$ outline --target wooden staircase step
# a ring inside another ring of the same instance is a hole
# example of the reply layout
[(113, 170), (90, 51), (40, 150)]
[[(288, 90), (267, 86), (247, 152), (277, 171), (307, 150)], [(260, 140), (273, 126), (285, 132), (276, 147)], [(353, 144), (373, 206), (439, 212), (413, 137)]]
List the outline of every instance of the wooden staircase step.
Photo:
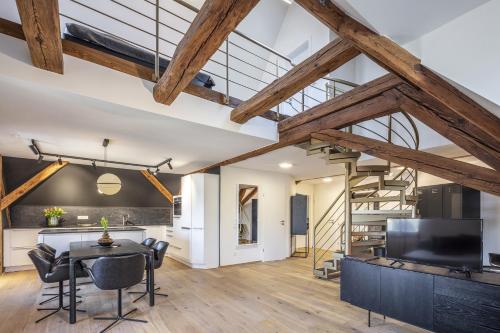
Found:
[(353, 215), (351, 219), (352, 226), (353, 225), (374, 226), (385, 226), (387, 225), (386, 218), (382, 216), (378, 217), (374, 216)]
[(369, 183), (352, 187), (351, 188), (350, 190), (353, 192), (363, 191), (374, 190), (378, 190), (379, 188), (379, 182), (372, 182), (374, 183)]
[(353, 236), (386, 236), (386, 232), (384, 231), (354, 231), (350, 234)]
[[(379, 202), (398, 202), (401, 200), (401, 196), (396, 196), (375, 197), (358, 197), (351, 199), (352, 204), (353, 203), (358, 203)], [(409, 195), (405, 197), (405, 204), (410, 204), (410, 202), (415, 202), (415, 196)]]
[(385, 240), (368, 240), (366, 241), (353, 241), (351, 244), (352, 247), (361, 247), (378, 246), (383, 245), (385, 244)]
[(324, 154), (329, 152), (331, 148), (329, 143), (323, 142), (318, 143), (311, 144), (307, 147), (306, 151), (306, 155), (309, 156), (319, 154)]
[(390, 167), (387, 165), (359, 165), (356, 167), (357, 171), (363, 172), (368, 171), (377, 171), (386, 172), (390, 171)]
[(342, 153), (335, 153), (329, 154), (328, 158), (330, 161), (338, 159), (354, 159), (358, 160), (361, 155), (361, 153), (357, 152), (344, 152)]
[(352, 213), (353, 217), (355, 215), (364, 215), (364, 216), (368, 215), (384, 216), (391, 217), (402, 216), (407, 217), (407, 216), (412, 214), (412, 210), (353, 210)]

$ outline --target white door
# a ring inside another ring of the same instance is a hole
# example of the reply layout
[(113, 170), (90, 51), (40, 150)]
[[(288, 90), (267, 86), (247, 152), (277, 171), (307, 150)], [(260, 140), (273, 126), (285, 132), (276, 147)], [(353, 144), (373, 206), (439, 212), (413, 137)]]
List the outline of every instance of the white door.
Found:
[(281, 260), (287, 258), (289, 253), (290, 229), (288, 214), (289, 206), (289, 184), (285, 181), (281, 182), (277, 181), (266, 184), (264, 191), (259, 199), (259, 205), (263, 205), (263, 209), (265, 206), (266, 216), (262, 216), (260, 207), (259, 218), (260, 218), (259, 227), (263, 227), (263, 233), (259, 234), (263, 236), (262, 257), (263, 261)]

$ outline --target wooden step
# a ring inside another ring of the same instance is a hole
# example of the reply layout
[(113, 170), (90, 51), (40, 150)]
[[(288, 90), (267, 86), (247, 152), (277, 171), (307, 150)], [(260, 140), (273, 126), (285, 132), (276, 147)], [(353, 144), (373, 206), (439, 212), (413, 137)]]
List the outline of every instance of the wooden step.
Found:
[(352, 247), (367, 247), (384, 245), (385, 244), (385, 240), (369, 240), (365, 241), (353, 241), (351, 244)]
[(353, 159), (357, 160), (362, 155), (358, 152), (346, 152), (344, 153), (333, 153), (328, 155), (328, 160), (333, 161), (333, 160), (344, 159)]
[(314, 276), (324, 279), (329, 279), (327, 280), (338, 278), (340, 275), (340, 271), (336, 271), (331, 269), (326, 269), (326, 273), (325, 275), (325, 270), (324, 268), (314, 269)]
[(359, 166), (359, 165), (352, 171), (351, 175), (356, 176), (356, 175), (371, 176), (382, 176), (386, 175), (390, 172), (390, 168), (386, 165), (369, 165)]
[(380, 217), (374, 216), (352, 215), (351, 221), (352, 225), (356, 225), (375, 226), (386, 226), (387, 222), (385, 221), (387, 220), (385, 217), (381, 216)]
[(379, 188), (379, 182), (372, 182), (374, 183), (369, 183), (361, 185), (355, 186), (356, 187), (351, 187), (351, 192), (367, 191), (371, 190), (371, 191), (380, 189)]
[(400, 216), (403, 217), (407, 217), (412, 215), (412, 210), (353, 210), (351, 214), (354, 216), (354, 215), (375, 216), (377, 216), (398, 217)]
[(319, 143), (311, 144), (307, 147), (306, 151), (306, 155), (309, 156), (318, 154), (322, 154), (329, 153), (330, 149), (330, 143), (321, 142)]
[(384, 231), (358, 231), (354, 232), (354, 231), (350, 234), (353, 236), (386, 236), (386, 232)]
[[(353, 203), (359, 203), (380, 202), (400, 202), (401, 200), (401, 196), (397, 195), (399, 196), (371, 197), (358, 197), (351, 199), (352, 204)], [(403, 204), (410, 204), (411, 202), (415, 203), (415, 196), (410, 195), (406, 195), (408, 196), (405, 196), (405, 201), (404, 199)]]

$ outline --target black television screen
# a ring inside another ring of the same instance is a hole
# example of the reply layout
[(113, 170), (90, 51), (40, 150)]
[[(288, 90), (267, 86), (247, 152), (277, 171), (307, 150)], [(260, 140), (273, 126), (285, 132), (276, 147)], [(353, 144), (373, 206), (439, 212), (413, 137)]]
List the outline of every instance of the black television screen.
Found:
[(388, 258), (425, 264), (461, 269), (466, 268), (472, 271), (482, 271), (482, 220), (478, 219), (387, 219), (386, 253)]

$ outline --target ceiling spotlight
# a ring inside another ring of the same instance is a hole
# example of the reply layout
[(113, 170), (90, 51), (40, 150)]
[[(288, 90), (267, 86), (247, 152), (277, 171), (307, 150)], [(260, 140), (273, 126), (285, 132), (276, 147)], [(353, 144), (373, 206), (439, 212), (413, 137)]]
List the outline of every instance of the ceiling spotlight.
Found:
[(58, 161), (59, 165), (62, 165), (62, 161), (61, 157), (58, 157)]
[(29, 145), (29, 147), (35, 155), (39, 155), (38, 149), (37, 149), (35, 145)]
[(97, 169), (95, 160), (93, 161), (92, 162), (92, 167), (95, 169)]
[(294, 165), (288, 162), (283, 162), (279, 164), (279, 167), (284, 169), (288, 169), (292, 167)]
[(326, 177), (322, 179), (323, 182), (328, 183), (333, 181), (333, 178), (331, 177)]
[(167, 163), (167, 164), (170, 170), (174, 169), (173, 168), (170, 161), (168, 162)]
[(155, 171), (154, 170), (153, 175), (156, 175), (154, 176), (158, 175), (159, 171), (159, 170), (158, 166)]

